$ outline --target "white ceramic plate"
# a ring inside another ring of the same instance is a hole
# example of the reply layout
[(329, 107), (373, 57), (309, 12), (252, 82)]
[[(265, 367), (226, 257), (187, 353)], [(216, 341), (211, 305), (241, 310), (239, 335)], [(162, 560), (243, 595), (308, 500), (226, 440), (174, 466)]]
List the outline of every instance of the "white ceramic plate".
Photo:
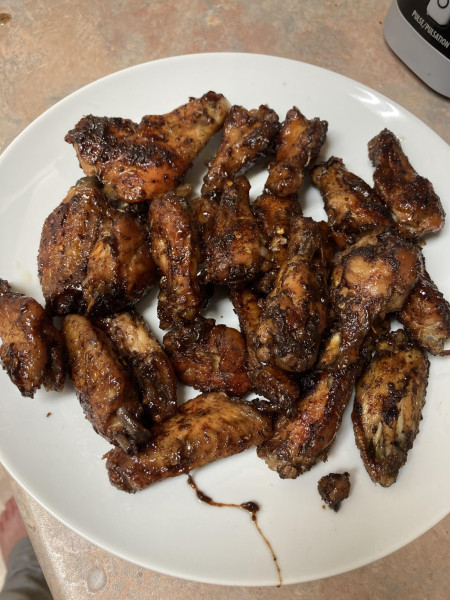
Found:
[[(17, 289), (42, 300), (37, 274), (36, 259), (42, 222), (81, 174), (73, 148), (64, 141), (64, 135), (85, 114), (128, 117), (137, 120), (144, 114), (166, 112), (211, 89), (224, 94), (231, 102), (251, 108), (267, 103), (283, 117), (294, 104), (309, 118), (317, 116), (329, 122), (328, 138), (321, 157), (341, 156), (349, 169), (371, 182), (372, 171), (367, 154), (367, 142), (386, 126), (402, 139), (404, 149), (419, 172), (431, 179), (443, 202), (447, 202), (450, 155), (448, 144), (407, 111), (369, 88), (326, 70), (289, 60), (260, 55), (206, 54), (172, 58), (148, 63), (111, 75), (76, 92), (39, 117), (7, 148), (0, 161), (1, 200), (0, 207), (0, 274)], [(211, 507), (198, 501), (185, 476), (165, 481), (132, 496), (110, 486), (102, 457), (110, 446), (95, 433), (85, 418), (69, 383), (63, 394), (39, 392), (34, 399), (22, 398), (2, 370), (0, 374), (1, 397), (0, 460), (26, 490), (61, 521), (101, 547), (139, 565), (179, 577), (206, 582), (241, 585), (277, 585), (278, 577), (269, 551), (244, 511)], [(321, 463), (297, 480), (282, 481), (251, 450), (196, 471), (197, 485), (216, 500), (239, 503), (253, 499), (261, 505), (259, 523), (277, 555), (284, 584), (300, 582), (337, 574), (371, 562), (403, 546), (433, 526), (448, 513), (450, 493), (450, 406), (448, 399), (450, 384), (450, 359), (432, 358), (430, 380), (420, 433), (396, 484), (388, 490), (372, 484), (362, 465), (353, 438), (349, 410), (327, 463)], [(431, 275), (450, 299), (449, 257), (449, 228), (430, 238), (424, 251)], [(345, 470), (351, 473), (352, 492), (338, 513), (325, 509), (317, 491), (317, 480), (326, 473)], [(321, 198), (310, 186), (301, 195), (306, 214), (323, 219)], [(233, 326), (237, 323), (228, 302), (218, 299), (210, 312)], [(153, 294), (140, 305), (157, 333)], [(264, 172), (251, 176), (253, 198), (263, 184)], [(189, 178), (199, 183), (207, 151)], [(182, 399), (193, 395), (189, 390)]]

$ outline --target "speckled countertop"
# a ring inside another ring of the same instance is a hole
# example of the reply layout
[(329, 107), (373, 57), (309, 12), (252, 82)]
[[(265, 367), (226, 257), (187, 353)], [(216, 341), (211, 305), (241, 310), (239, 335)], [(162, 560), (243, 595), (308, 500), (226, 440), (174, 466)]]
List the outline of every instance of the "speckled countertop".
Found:
[[(391, 0), (332, 1), (326, 0), (274, 0), (254, 2), (243, 0), (210, 1), (206, 0), (173, 1), (139, 0), (45, 0), (18, 0), (4, 3), (0, 1), (0, 152), (4, 149), (31, 121), (62, 98), (84, 85), (110, 73), (139, 63), (170, 56), (203, 52), (232, 51), (268, 54), (299, 60), (329, 69), (364, 83), (396, 101), (450, 142), (449, 101), (428, 88), (388, 49), (383, 37), (382, 24)], [(305, 599), (330, 597), (346, 599), (448, 599), (450, 587), (450, 516), (420, 538), (390, 556), (357, 570), (331, 578), (303, 584), (286, 586), (280, 589), (225, 587), (194, 583), (161, 575), (127, 563), (94, 546), (58, 522), (13, 481), (12, 485), (55, 599), (80, 600), (87, 598), (144, 600), (148, 598), (180, 599), (186, 597), (230, 600)]]

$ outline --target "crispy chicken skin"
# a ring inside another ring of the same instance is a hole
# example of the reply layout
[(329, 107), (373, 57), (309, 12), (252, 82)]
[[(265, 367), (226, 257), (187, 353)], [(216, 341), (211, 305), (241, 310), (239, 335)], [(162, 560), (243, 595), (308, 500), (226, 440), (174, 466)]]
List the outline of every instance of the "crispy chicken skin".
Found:
[(206, 267), (206, 280), (211, 283), (232, 286), (244, 283), (256, 278), (264, 267), (267, 255), (263, 237), (250, 207), (249, 197), (250, 185), (246, 177), (242, 176), (233, 181), (229, 180), (224, 189), (217, 212), (213, 233), (207, 244)]
[(246, 394), (253, 388), (252, 384), (247, 373), (247, 353), (245, 341), (241, 333), (237, 330), (222, 324), (216, 325), (214, 319), (207, 319), (200, 316), (192, 323), (185, 325), (180, 323), (174, 325), (170, 331), (163, 337), (163, 343), (169, 355), (181, 382), (203, 392), (222, 391), (232, 396), (238, 397)]
[(62, 330), (68, 352), (69, 370), (78, 398), (86, 416), (96, 432), (115, 445), (119, 445), (127, 451), (135, 451), (137, 447), (149, 438), (149, 433), (140, 423), (142, 408), (131, 377), (117, 355), (111, 342), (104, 332), (94, 326), (84, 315), (67, 315), (63, 320)]
[(90, 116), (83, 117), (74, 128), (66, 134), (65, 140), (74, 145), (80, 165), (87, 175), (97, 177), (103, 182), (107, 195), (131, 203), (148, 200), (174, 189), (180, 184), (197, 156), (210, 139), (221, 127), (230, 107), (223, 95), (209, 92), (200, 98), (193, 98), (187, 103), (164, 115), (144, 116), (139, 124), (127, 119)]
[(390, 333), (377, 344), (374, 356), (370, 364), (359, 380), (356, 389), (352, 418), (356, 442), (366, 469), (373, 482), (388, 487), (396, 481), (400, 469), (406, 462), (408, 453), (418, 432), (428, 379), (429, 363), (425, 352), (409, 340), (402, 329)]
[(271, 148), (279, 128), (279, 120), (276, 112), (263, 104), (257, 109), (247, 110), (241, 106), (233, 105), (225, 119), (222, 132), (222, 138), (216, 154), (208, 163), (208, 170), (204, 178), (201, 190), (201, 195), (218, 201), (227, 181), (241, 175), (250, 168), (266, 154)]
[(433, 355), (444, 355), (450, 352), (443, 349), (446, 342), (450, 337), (450, 304), (444, 297), (430, 277), (423, 261), (421, 270), (418, 275), (418, 279), (415, 286), (404, 305), (397, 314), (398, 319), (413, 340)]
[(354, 243), (362, 236), (378, 228), (393, 225), (393, 219), (389, 209), (375, 191), (363, 180), (346, 169), (343, 160), (332, 156), (325, 162), (314, 166), (311, 171), (311, 180), (321, 193), (329, 224), (338, 248), (343, 249)]
[(295, 193), (303, 187), (305, 175), (313, 166), (325, 141), (328, 127), (328, 123), (317, 118), (308, 120), (295, 106), (287, 112), (285, 120), (282, 124), (277, 141), (275, 160), (269, 166), (269, 174), (265, 186), (265, 190), (276, 196), (288, 196)]
[(262, 308), (261, 299), (249, 289), (237, 288), (230, 291), (230, 298), (239, 320), (241, 330), (246, 340), (248, 360), (248, 375), (257, 393), (266, 399), (262, 405), (273, 411), (291, 416), (295, 415), (297, 408), (296, 403), (300, 394), (298, 383), (293, 375), (274, 365), (261, 363), (257, 356), (256, 330), (261, 316)]
[(190, 322), (198, 315), (205, 301), (205, 291), (198, 277), (198, 266), (201, 254), (192, 218), (184, 199), (174, 192), (169, 192), (151, 202), (149, 209), (149, 227), (151, 235), (151, 247), (153, 257), (161, 272), (160, 287), (157, 310), (161, 328), (166, 329), (176, 322)]
[(38, 272), (47, 310), (53, 315), (63, 315), (71, 313), (96, 314), (115, 311), (135, 303), (146, 294), (156, 278), (156, 268), (152, 258), (147, 227), (131, 212), (113, 207), (104, 196), (101, 187), (94, 178), (82, 178), (70, 189), (66, 197), (46, 219), (42, 230), (38, 258)]
[(385, 129), (368, 142), (369, 156), (375, 169), (373, 175), (375, 191), (380, 195), (388, 207), (392, 210), (399, 224), (405, 228), (409, 233), (419, 237), (427, 233), (440, 230), (444, 226), (445, 214), (441, 202), (429, 180), (419, 175), (414, 169), (404, 153), (399, 140), (391, 131)]
[(64, 386), (66, 369), (64, 341), (61, 334), (56, 328), (40, 304), (33, 298), (12, 291), (6, 280), (0, 278), (0, 361), (11, 380), (17, 387), (22, 395), (26, 397), (33, 397), (36, 391), (43, 386), (47, 390), (61, 391)]
[(217, 215), (218, 207), (218, 203), (213, 199), (201, 196), (196, 196), (188, 200), (188, 204), (194, 223), (197, 234), (199, 248), (201, 255), (200, 262), (204, 263), (206, 259), (208, 245), (214, 232), (215, 222)]
[(133, 311), (114, 314), (98, 320), (94, 324), (104, 331), (112, 342), (119, 357), (129, 368), (140, 391), (140, 397), (145, 413), (153, 423), (159, 423), (174, 415), (177, 410), (177, 381), (174, 369), (167, 355), (142, 317)]
[(159, 425), (154, 437), (145, 448), (134, 456), (127, 455), (122, 449), (116, 448), (108, 453), (106, 465), (111, 483), (118, 488), (128, 492), (136, 492), (155, 482), (182, 474), (222, 458), (238, 453), (259, 443), (271, 434), (271, 420), (244, 402), (231, 399), (224, 393), (214, 392), (202, 394), (188, 401), (180, 407), (177, 415)]
[(322, 256), (322, 239), (318, 224), (310, 218), (300, 216), (294, 219), (291, 227), (289, 244), (286, 259), (280, 268), (273, 288), (266, 298), (256, 331), (257, 358), (264, 364), (273, 364), (287, 371), (302, 372), (311, 368), (317, 359), (323, 333), (327, 325), (328, 311), (327, 273)]

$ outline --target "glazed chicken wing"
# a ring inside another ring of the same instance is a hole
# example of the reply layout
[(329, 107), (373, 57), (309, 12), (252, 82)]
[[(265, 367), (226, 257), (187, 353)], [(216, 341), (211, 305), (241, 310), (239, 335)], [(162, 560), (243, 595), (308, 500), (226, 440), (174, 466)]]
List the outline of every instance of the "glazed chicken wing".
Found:
[(152, 258), (147, 227), (131, 212), (113, 207), (104, 196), (98, 183), (92, 178), (84, 178), (71, 188), (63, 201), (46, 219), (42, 230), (38, 258), (38, 271), (47, 309), (51, 314), (60, 315), (71, 313), (95, 314), (115, 311), (133, 304), (145, 295), (156, 278), (156, 268)]
[(274, 365), (261, 363), (257, 356), (257, 349), (256, 330), (261, 316), (262, 308), (261, 301), (258, 296), (248, 289), (238, 288), (231, 290), (230, 296), (234, 309), (238, 316), (241, 330), (246, 340), (248, 360), (248, 375), (257, 393), (264, 397), (269, 402), (263, 402), (262, 406), (276, 412), (285, 414), (292, 417), (296, 410), (296, 403), (300, 395), (299, 386), (293, 375)]
[(66, 136), (66, 141), (74, 145), (81, 167), (87, 175), (97, 177), (103, 182), (107, 195), (131, 203), (141, 202), (175, 189), (182, 181), (193, 161), (214, 134), (220, 129), (229, 110), (229, 104), (223, 95), (209, 92), (200, 98), (193, 98), (187, 103), (164, 115), (146, 116), (137, 124), (127, 119), (90, 116), (83, 117), (75, 127)]
[(240, 452), (259, 443), (271, 434), (271, 420), (245, 402), (232, 400), (224, 393), (204, 393), (180, 406), (179, 413), (159, 426), (155, 436), (144, 449), (134, 456), (127, 455), (122, 449), (116, 448), (108, 453), (106, 465), (111, 483), (120, 489), (133, 493), (146, 487), (155, 482), (189, 472), (193, 469)]
[(232, 396), (243, 396), (252, 389), (252, 384), (247, 373), (247, 354), (245, 341), (241, 333), (237, 330), (222, 324), (216, 325), (214, 319), (206, 319), (199, 316), (192, 324), (175, 324), (169, 332), (163, 337), (163, 343), (169, 355), (181, 382), (204, 392), (215, 391), (223, 391)]
[(412, 235), (421, 236), (427, 233), (440, 230), (444, 226), (445, 214), (441, 202), (429, 180), (419, 175), (414, 169), (404, 153), (399, 140), (391, 131), (385, 129), (368, 142), (369, 156), (375, 169), (373, 177), (375, 190), (381, 197), (394, 214), (398, 222), (402, 226)]
[(252, 166), (266, 154), (271, 147), (279, 128), (279, 122), (277, 114), (267, 106), (262, 105), (257, 109), (247, 110), (241, 106), (233, 105), (224, 122), (221, 142), (214, 158), (209, 162), (207, 171), (201, 191), (201, 195), (218, 201), (227, 181), (242, 174)]
[(269, 166), (269, 174), (265, 186), (265, 190), (276, 196), (288, 196), (300, 190), (303, 186), (305, 175), (313, 166), (325, 141), (328, 127), (328, 123), (317, 118), (309, 120), (294, 106), (287, 114), (281, 128), (277, 142), (276, 156), (274, 161)]
[(205, 291), (198, 277), (198, 267), (200, 256), (200, 250), (191, 216), (184, 200), (174, 192), (170, 192), (153, 200), (149, 209), (149, 227), (151, 234), (152, 255), (162, 274), (160, 281), (160, 292), (158, 298), (158, 315), (162, 329), (166, 329), (176, 322), (191, 322), (199, 313), (205, 301)]
[(293, 220), (286, 260), (280, 267), (273, 289), (266, 298), (256, 331), (257, 357), (263, 364), (273, 364), (287, 371), (302, 372), (312, 367), (318, 355), (323, 333), (327, 325), (328, 307), (327, 273), (322, 256), (322, 239), (317, 222), (305, 217), (298, 217)]
[(61, 391), (64, 386), (66, 369), (64, 344), (62, 336), (39, 303), (32, 298), (20, 293), (13, 292), (6, 280), (0, 278), (0, 361), (11, 380), (17, 387), (22, 395), (28, 397), (33, 397), (36, 391), (43, 386), (47, 390)]
[(177, 381), (173, 366), (164, 350), (154, 336), (142, 317), (135, 312), (121, 312), (98, 320), (94, 323), (106, 333), (119, 357), (129, 368), (139, 388), (141, 401), (146, 414), (153, 423), (160, 423), (177, 412)]
[(340, 249), (344, 249), (355, 242), (364, 235), (381, 227), (393, 225), (393, 217), (385, 204), (372, 188), (360, 178), (346, 169), (343, 162), (340, 158), (332, 157), (324, 163), (316, 165), (311, 171), (311, 177), (313, 184), (317, 186), (322, 196), (330, 227), (337, 245)]
[(243, 176), (233, 181), (229, 180), (224, 189), (217, 212), (213, 233), (207, 244), (206, 269), (207, 280), (212, 283), (233, 286), (255, 279), (263, 268), (267, 255), (263, 237), (250, 207), (249, 196), (250, 185), (247, 179)]
[(429, 364), (425, 351), (409, 341), (403, 330), (397, 330), (389, 334), (377, 344), (373, 359), (357, 384), (352, 418), (356, 442), (366, 469), (373, 482), (388, 487), (396, 481), (400, 469), (406, 462), (408, 452), (412, 447), (419, 428), (427, 384)]
[(142, 408), (130, 374), (118, 357), (110, 340), (103, 331), (95, 327), (84, 315), (67, 315), (63, 320), (63, 334), (68, 352), (69, 370), (78, 398), (86, 416), (96, 432), (115, 445), (119, 445), (127, 452), (136, 450), (139, 445), (148, 440), (149, 431), (141, 425)]

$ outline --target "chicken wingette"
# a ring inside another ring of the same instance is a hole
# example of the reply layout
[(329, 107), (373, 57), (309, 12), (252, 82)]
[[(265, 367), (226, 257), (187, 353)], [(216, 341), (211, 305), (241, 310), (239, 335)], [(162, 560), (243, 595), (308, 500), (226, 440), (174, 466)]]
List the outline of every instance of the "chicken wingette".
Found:
[(195, 159), (214, 134), (221, 128), (230, 106), (224, 96), (211, 91), (198, 98), (193, 98), (187, 103), (166, 114), (160, 115), (144, 116), (139, 124), (128, 119), (103, 117), (89, 115), (82, 118), (64, 139), (74, 146), (81, 167), (87, 176), (95, 176), (103, 183), (108, 196), (132, 203), (148, 200), (175, 189), (181, 182)]
[(381, 339), (376, 346), (374, 355), (367, 369), (357, 383), (352, 417), (355, 439), (365, 467), (372, 481), (386, 487), (392, 485), (397, 479), (400, 469), (406, 462), (408, 453), (418, 432), (425, 398), (429, 368), (429, 363), (426, 352), (410, 341), (403, 330), (396, 330)]
[(212, 462), (241, 452), (259, 443), (268, 437), (271, 431), (271, 419), (252, 407), (250, 404), (232, 399), (224, 393), (212, 392), (202, 394), (184, 403), (179, 409), (178, 414), (156, 427), (153, 438), (144, 449), (134, 455), (129, 455), (121, 449), (117, 448), (108, 453), (106, 465), (111, 483), (120, 489), (133, 493), (146, 487), (155, 482), (182, 474)]

